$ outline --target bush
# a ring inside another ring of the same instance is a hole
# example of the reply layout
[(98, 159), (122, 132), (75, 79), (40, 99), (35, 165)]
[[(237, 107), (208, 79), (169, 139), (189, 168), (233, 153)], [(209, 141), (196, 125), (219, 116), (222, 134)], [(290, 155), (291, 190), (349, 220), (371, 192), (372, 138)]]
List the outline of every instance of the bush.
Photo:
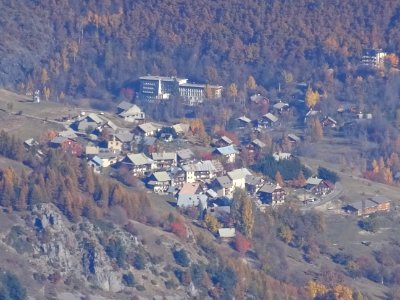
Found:
[(340, 180), (340, 179), (336, 173), (332, 171), (322, 167), (319, 167), (318, 170), (318, 177), (322, 179), (327, 180), (333, 183), (335, 183)]
[(119, 267), (123, 267), (125, 265), (126, 255), (125, 250), (120, 240), (110, 240), (105, 250), (108, 256), (115, 259)]
[(133, 287), (135, 283), (135, 280), (133, 275), (130, 271), (129, 273), (123, 275), (122, 277), (122, 281), (124, 285), (131, 287)]
[(360, 219), (358, 222), (359, 227), (364, 230), (370, 232), (376, 232), (378, 229), (378, 223), (376, 219), (372, 217), (370, 217), (366, 219)]
[(179, 250), (174, 250), (173, 253), (174, 258), (177, 264), (183, 267), (188, 267), (190, 263), (190, 260), (185, 250), (183, 249)]
[(141, 254), (136, 254), (134, 258), (133, 265), (137, 270), (143, 270), (145, 267), (146, 261), (145, 257)]

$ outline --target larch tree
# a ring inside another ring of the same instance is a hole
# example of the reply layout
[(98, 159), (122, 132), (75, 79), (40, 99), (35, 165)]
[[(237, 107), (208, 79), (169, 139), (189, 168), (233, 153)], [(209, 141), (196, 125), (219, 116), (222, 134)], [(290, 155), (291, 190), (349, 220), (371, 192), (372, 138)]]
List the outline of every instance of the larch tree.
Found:
[(279, 171), (277, 171), (275, 175), (275, 183), (281, 187), (282, 187), (284, 183), (283, 180), (283, 179)]
[(306, 102), (306, 105), (311, 109), (313, 109), (317, 103), (318, 103), (320, 99), (320, 95), (319, 95), (318, 91), (314, 91), (310, 88), (312, 87), (308, 87), (305, 98)]
[(49, 78), (47, 70), (44, 67), (41, 72), (41, 84), (44, 85), (48, 82)]
[(246, 87), (251, 90), (255, 90), (257, 87), (256, 81), (255, 80), (253, 76), (251, 75), (250, 75), (247, 80), (246, 83)]

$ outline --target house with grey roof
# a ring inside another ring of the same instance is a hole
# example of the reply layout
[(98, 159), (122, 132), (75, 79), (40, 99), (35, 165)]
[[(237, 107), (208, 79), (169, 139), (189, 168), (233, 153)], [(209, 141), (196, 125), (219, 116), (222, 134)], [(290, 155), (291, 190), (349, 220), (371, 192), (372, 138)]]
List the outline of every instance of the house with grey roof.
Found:
[(208, 198), (207, 195), (203, 194), (178, 194), (177, 206), (182, 208), (195, 207), (199, 206), (201, 203), (201, 205), (205, 210), (207, 207), (207, 202)]
[(280, 101), (274, 104), (273, 107), (272, 107), (275, 112), (279, 114), (289, 109), (289, 104), (281, 101), (280, 99)]
[(277, 117), (271, 113), (266, 113), (262, 118), (262, 124), (265, 126), (270, 127), (275, 125), (276, 123), (277, 125), (278, 118), (279, 117)]
[(245, 189), (246, 177), (246, 176), (251, 175), (251, 172), (246, 168), (242, 168), (240, 169), (236, 169), (229, 172), (227, 172), (227, 176), (231, 179), (233, 187), (236, 188)]
[(285, 197), (287, 194), (284, 189), (277, 184), (277, 185), (269, 183), (265, 183), (258, 191), (257, 194), (259, 198), (263, 205), (264, 204), (275, 205), (284, 203)]
[(137, 130), (138, 128), (139, 133), (143, 134), (145, 136), (153, 136), (163, 127), (160, 125), (152, 122), (149, 122), (145, 123), (138, 125)]
[(232, 181), (229, 176), (226, 175), (215, 178), (212, 182), (211, 185), (212, 190), (213, 190), (217, 193), (219, 197), (223, 197), (232, 198), (235, 186), (234, 188)]
[(200, 161), (202, 162), (194, 163), (182, 166), (182, 168), (185, 172), (186, 182), (191, 183), (198, 181), (203, 181), (208, 180), (215, 177), (217, 170), (212, 161)]
[(239, 126), (239, 127), (243, 128), (249, 125), (250, 123), (251, 125), (251, 119), (245, 116), (242, 116), (238, 118), (237, 119)]
[[(138, 106), (134, 104), (130, 104), (129, 107), (126, 103), (122, 103), (117, 107), (121, 110), (118, 114), (118, 116), (122, 118), (124, 121), (129, 122), (143, 122), (145, 119), (145, 113)], [(124, 108), (123, 110), (121, 109)]]
[(365, 199), (351, 203), (344, 207), (345, 210), (349, 213), (354, 214), (358, 216), (364, 216), (379, 212), (386, 212), (390, 211), (391, 205), (391, 201), (385, 197), (377, 195), (376, 196)]
[(137, 154), (127, 154), (125, 158), (121, 161), (121, 166), (127, 166), (132, 172), (135, 176), (142, 176), (151, 171), (155, 169), (155, 164), (153, 160), (145, 155), (144, 153), (139, 153)]
[(293, 134), (289, 134), (287, 135), (290, 142), (293, 143), (297, 143), (301, 141), (300, 137), (296, 136), (298, 135)]
[(334, 184), (326, 180), (318, 178), (319, 177), (312, 177), (308, 178), (305, 185), (305, 189), (317, 195), (325, 195), (331, 192), (334, 188)]
[(146, 185), (155, 192), (158, 193), (164, 193), (168, 190), (171, 185), (171, 178), (168, 173), (164, 171), (159, 171), (161, 172), (155, 172), (149, 176), (146, 180)]
[(192, 163), (195, 161), (195, 155), (193, 151), (191, 149), (187, 148), (188, 149), (183, 149), (179, 150), (176, 152), (179, 165), (182, 165)]
[(234, 163), (236, 159), (236, 154), (238, 154), (238, 152), (233, 145), (229, 145), (229, 146), (217, 148), (214, 150), (214, 154), (216, 154), (224, 157), (228, 163)]
[(159, 152), (157, 153), (152, 153), (152, 158), (155, 164), (155, 168), (158, 170), (166, 170), (171, 168), (177, 166), (177, 154), (174, 152)]
[(245, 191), (252, 195), (256, 194), (256, 193), (264, 184), (264, 179), (261, 177), (253, 175), (247, 175), (245, 181)]

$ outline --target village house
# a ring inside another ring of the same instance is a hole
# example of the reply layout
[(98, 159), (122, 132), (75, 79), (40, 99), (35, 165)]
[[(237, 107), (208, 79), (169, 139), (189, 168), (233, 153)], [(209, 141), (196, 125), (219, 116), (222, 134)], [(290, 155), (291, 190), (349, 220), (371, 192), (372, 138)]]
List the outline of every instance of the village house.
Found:
[(296, 136), (298, 135), (293, 134), (289, 134), (287, 135), (288, 137), (289, 142), (291, 142), (293, 144), (299, 143), (301, 141), (300, 137)]
[(200, 205), (204, 209), (208, 208), (207, 207), (207, 202), (208, 198), (206, 195), (202, 194), (179, 194), (178, 196), (177, 205), (178, 207), (183, 208), (196, 207)]
[(155, 165), (155, 169), (160, 170), (166, 170), (171, 168), (177, 166), (177, 154), (174, 152), (161, 152), (157, 153), (152, 153), (152, 158), (154, 162)]
[(256, 176), (252, 175), (247, 175), (245, 181), (245, 191), (251, 195), (255, 195), (258, 190), (264, 185), (264, 179), (261, 177)]
[(273, 205), (283, 204), (285, 199), (286, 193), (284, 189), (278, 185), (271, 184), (269, 183), (265, 183), (258, 191), (257, 193), (262, 204), (266, 204)]
[(148, 188), (152, 189), (155, 193), (164, 193), (168, 190), (171, 185), (171, 179), (167, 172), (163, 171), (159, 171), (161, 172), (155, 172), (149, 176), (146, 180), (146, 184)]
[(220, 147), (225, 147), (233, 144), (233, 141), (229, 138), (227, 136), (223, 136), (221, 137), (216, 141), (215, 146)]
[(274, 104), (273, 107), (274, 112), (278, 113), (279, 114), (283, 113), (283, 112), (288, 110), (289, 108), (289, 104), (281, 101), (281, 99), (279, 102)]
[(85, 150), (85, 155), (90, 156), (97, 155), (100, 151), (100, 150), (99, 146), (98, 146), (91, 142), (90, 142), (86, 145)]
[(132, 171), (133, 175), (138, 176), (142, 176), (151, 171), (155, 168), (155, 164), (154, 161), (142, 153), (137, 153), (139, 154), (127, 154), (125, 158), (121, 161), (121, 165), (126, 166)]
[(198, 183), (184, 183), (178, 194), (179, 195), (190, 195), (199, 194), (201, 191), (200, 184)]
[(161, 125), (153, 123), (154, 122), (149, 122), (147, 123), (139, 124), (137, 128), (139, 133), (147, 137), (152, 136), (154, 136), (162, 127)]
[(251, 119), (249, 119), (249, 118), (245, 116), (240, 116), (242, 117), (237, 118), (239, 128), (243, 128), (249, 125), (250, 123), (251, 125)]
[(266, 144), (259, 140), (260, 139), (255, 139), (246, 147), (249, 151), (253, 152), (254, 151), (261, 151), (266, 148)]
[(123, 143), (115, 138), (115, 136), (113, 136), (113, 138), (111, 140), (107, 141), (107, 149), (115, 153), (116, 152), (121, 152), (122, 150)]
[(203, 161), (196, 163), (182, 166), (182, 168), (185, 172), (186, 178), (186, 182), (191, 183), (198, 181), (203, 181), (208, 180), (215, 177), (216, 169), (214, 165), (211, 161)]
[(131, 144), (133, 140), (134, 136), (133, 134), (128, 131), (117, 131), (114, 136), (116, 140), (122, 143), (122, 149), (127, 150), (131, 150)]
[(281, 152), (274, 152), (272, 155), (273, 157), (276, 161), (287, 160), (291, 159), (293, 157), (291, 153)]
[(238, 154), (238, 152), (233, 145), (229, 145), (229, 146), (217, 148), (214, 150), (214, 154), (220, 155), (224, 157), (225, 158), (227, 163), (234, 163), (236, 159), (236, 154)]
[(122, 118), (124, 121), (129, 122), (143, 122), (145, 119), (145, 114), (137, 105), (129, 103), (125, 101), (124, 101), (119, 104), (117, 108), (118, 110), (118, 116)]
[(180, 189), (186, 182), (185, 172), (179, 167), (171, 167), (170, 171), (169, 169), (169, 174), (171, 178), (172, 182), (172, 186), (177, 189)]
[(233, 183), (229, 176), (225, 175), (216, 178), (213, 180), (210, 187), (216, 192), (219, 197), (223, 197), (232, 198), (233, 196), (234, 188)]
[(64, 152), (67, 152), (75, 156), (79, 156), (83, 153), (83, 149), (81, 145), (74, 140), (69, 138), (59, 136), (54, 138), (49, 142), (49, 147), (59, 149)]
[(333, 184), (326, 180), (321, 179), (316, 177), (309, 177), (306, 182), (305, 189), (317, 195), (325, 195), (331, 192), (334, 188)]
[(179, 123), (172, 126), (172, 127), (175, 131), (178, 136), (184, 136), (188, 132), (190, 127), (189, 124), (181, 123)]
[(321, 125), (324, 127), (332, 128), (336, 128), (337, 124), (337, 121), (332, 118), (327, 116), (328, 117), (326, 117), (322, 120)]
[(100, 173), (103, 168), (106, 168), (118, 162), (119, 157), (116, 155), (112, 153), (108, 152), (100, 152), (91, 159), (88, 163), (88, 165), (92, 167), (96, 173)]
[(195, 162), (195, 155), (191, 149), (181, 149), (176, 152), (178, 161), (178, 164), (181, 166), (187, 164), (189, 164)]
[(38, 143), (35, 139), (31, 138), (26, 140), (25, 139), (24, 143), (23, 143), (26, 148), (29, 149), (36, 147), (40, 146), (39, 145), (39, 141)]
[(58, 136), (67, 138), (75, 140), (78, 137), (76, 133), (72, 129), (68, 129), (63, 131), (62, 131), (58, 133)]
[(245, 168), (240, 168), (242, 169), (238, 169), (228, 172), (227, 174), (228, 176), (231, 180), (233, 187), (234, 188), (239, 188), (245, 190), (246, 176), (251, 175), (251, 174), (249, 170)]
[(236, 235), (236, 233), (235, 228), (221, 228), (219, 229), (218, 230), (218, 236), (222, 239), (231, 239), (235, 237)]
[(354, 214), (358, 216), (365, 216), (373, 213), (380, 212), (389, 212), (391, 207), (390, 200), (382, 196), (375, 196), (373, 197), (368, 199), (364, 199), (347, 205), (344, 209), (349, 213), (350, 213)]
[(271, 127), (277, 124), (278, 120), (278, 117), (277, 117), (271, 113), (268, 113), (263, 116), (261, 121), (262, 125), (269, 127)]

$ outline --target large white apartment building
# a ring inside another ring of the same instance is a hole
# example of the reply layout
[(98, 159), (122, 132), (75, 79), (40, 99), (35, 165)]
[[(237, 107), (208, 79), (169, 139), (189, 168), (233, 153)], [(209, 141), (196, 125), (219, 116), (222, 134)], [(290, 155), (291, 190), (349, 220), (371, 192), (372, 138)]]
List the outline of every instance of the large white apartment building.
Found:
[(159, 76), (143, 76), (139, 78), (140, 82), (140, 97), (145, 100), (168, 100), (173, 94), (178, 95), (185, 99), (188, 105), (195, 105), (203, 102), (205, 98), (215, 99), (221, 97), (223, 87), (221, 86), (204, 84), (188, 83), (188, 79), (183, 78)]

